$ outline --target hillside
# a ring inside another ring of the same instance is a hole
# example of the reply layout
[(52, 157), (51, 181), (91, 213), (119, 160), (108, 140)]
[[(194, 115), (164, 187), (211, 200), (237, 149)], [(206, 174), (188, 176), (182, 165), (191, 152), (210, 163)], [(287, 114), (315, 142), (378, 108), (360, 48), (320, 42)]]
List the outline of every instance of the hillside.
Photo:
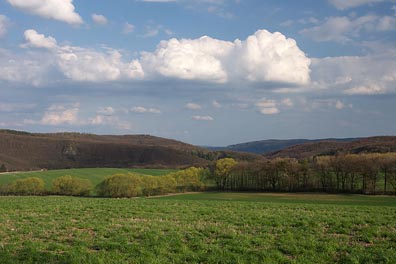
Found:
[(396, 152), (396, 136), (383, 136), (379, 137), (375, 137), (361, 138), (350, 142), (346, 141), (325, 140), (317, 142), (312, 142), (291, 146), (281, 150), (265, 154), (267, 158), (287, 157), (296, 158), (306, 158), (311, 156), (324, 155), (334, 155), (338, 153), (351, 153), (355, 154), (364, 153), (371, 153), (376, 152), (381, 153), (392, 152)]
[(60, 169), (65, 168), (106, 167), (142, 167), (146, 166), (155, 167), (181, 167), (186, 166), (207, 164), (205, 157), (210, 151), (187, 144), (173, 140), (144, 135), (138, 135), (118, 136), (71, 133), (41, 134), (4, 130), (0, 130), (0, 164), (4, 164), (8, 170)]
[(257, 155), (227, 151), (212, 151), (174, 140), (147, 135), (103, 135), (72, 133), (32, 133), (9, 130), (0, 130), (0, 167), (3, 163), (9, 171), (20, 170), (29, 170), (50, 169), (110, 167), (117, 168), (147, 167), (154, 168), (180, 168), (190, 166), (203, 166), (218, 158), (229, 157), (244, 160), (251, 160), (259, 157)]
[(272, 152), (280, 150), (292, 146), (307, 143), (313, 143), (323, 141), (349, 142), (354, 141), (360, 138), (342, 138), (340, 139), (315, 139), (311, 140), (307, 139), (289, 139), (285, 140), (271, 139), (267, 140), (255, 141), (243, 143), (230, 145), (225, 147), (207, 147), (208, 149), (215, 150), (226, 150), (233, 151), (246, 152), (258, 154), (263, 154)]

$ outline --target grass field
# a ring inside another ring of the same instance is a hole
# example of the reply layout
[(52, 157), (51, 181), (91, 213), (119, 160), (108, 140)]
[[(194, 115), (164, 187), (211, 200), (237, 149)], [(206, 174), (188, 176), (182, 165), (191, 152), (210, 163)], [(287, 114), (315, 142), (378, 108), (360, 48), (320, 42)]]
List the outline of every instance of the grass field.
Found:
[(336, 263), (396, 263), (396, 198), (381, 196), (296, 194), (200, 193), (154, 198), (119, 199), (58, 197), (0, 197), (0, 263)]
[(52, 181), (56, 178), (63, 176), (68, 175), (90, 180), (93, 185), (100, 183), (103, 179), (114, 174), (119, 173), (125, 173), (132, 172), (145, 175), (161, 176), (178, 170), (172, 169), (130, 169), (108, 168), (85, 168), (81, 169), (74, 169), (54, 170), (31, 172), (24, 172), (16, 173), (0, 174), (0, 184), (10, 183), (15, 180), (24, 178), (33, 177), (37, 177), (42, 178), (45, 182), (47, 190), (51, 187)]

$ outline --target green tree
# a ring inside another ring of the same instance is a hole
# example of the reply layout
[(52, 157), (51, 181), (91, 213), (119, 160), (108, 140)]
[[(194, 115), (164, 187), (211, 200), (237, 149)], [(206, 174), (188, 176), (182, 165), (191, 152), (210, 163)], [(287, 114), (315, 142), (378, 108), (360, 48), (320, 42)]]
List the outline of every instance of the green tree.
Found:
[(227, 182), (227, 180), (233, 168), (237, 163), (234, 159), (230, 158), (223, 158), (225, 159), (221, 159), (216, 162), (215, 171), (215, 179), (217, 186), (224, 190)]

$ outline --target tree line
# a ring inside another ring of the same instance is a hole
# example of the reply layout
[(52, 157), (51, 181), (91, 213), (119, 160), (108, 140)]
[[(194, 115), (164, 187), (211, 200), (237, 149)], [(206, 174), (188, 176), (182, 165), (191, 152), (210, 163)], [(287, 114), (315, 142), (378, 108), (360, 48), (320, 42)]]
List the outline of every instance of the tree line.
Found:
[(116, 174), (104, 179), (101, 183), (95, 186), (88, 180), (70, 176), (62, 176), (52, 181), (51, 189), (46, 188), (43, 179), (34, 177), (19, 179), (9, 184), (0, 185), (0, 195), (45, 195), (49, 194), (77, 196), (126, 197), (149, 196), (191, 191), (202, 191), (206, 189), (226, 191), (297, 192), (311, 192), (379, 194), (396, 194), (396, 153), (387, 153), (383, 154), (375, 153), (373, 154), (344, 154), (332, 156), (317, 156), (300, 160), (289, 158), (266, 159), (251, 161), (242, 161), (238, 162), (232, 158), (219, 159), (207, 168), (200, 168), (192, 167), (163, 176), (150, 176), (131, 173), (125, 174)]
[(288, 158), (266, 159), (250, 162), (237, 162), (230, 158), (219, 160), (212, 166), (211, 171), (216, 183), (217, 188), (221, 190), (240, 191), (263, 191), (286, 192), (301, 192), (316, 191), (332, 193), (358, 193), (369, 194), (392, 193), (396, 194), (396, 153), (374, 153), (370, 154), (344, 154), (332, 156), (318, 156), (307, 159), (300, 160)]
[(208, 174), (207, 169), (191, 167), (163, 176), (156, 176), (142, 175), (133, 173), (123, 174), (116, 174), (106, 178), (102, 182), (95, 186), (87, 179), (83, 179), (76, 177), (68, 176), (64, 176), (54, 179), (50, 189), (45, 188), (45, 183), (43, 179), (36, 177), (30, 177), (22, 179), (18, 179), (8, 184), (4, 184), (0, 186), (0, 195), (56, 195), (79, 196), (123, 197), (131, 197), (161, 195), (171, 193), (194, 191), (202, 191), (205, 187), (204, 180)]

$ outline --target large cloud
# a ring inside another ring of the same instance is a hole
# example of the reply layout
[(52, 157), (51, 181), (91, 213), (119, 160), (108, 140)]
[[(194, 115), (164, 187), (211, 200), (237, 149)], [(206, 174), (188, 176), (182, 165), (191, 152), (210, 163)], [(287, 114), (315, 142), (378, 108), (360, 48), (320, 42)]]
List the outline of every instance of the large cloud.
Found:
[(167, 77), (191, 80), (203, 80), (223, 83), (227, 81), (228, 77), (222, 62), (227, 55), (229, 54), (233, 47), (232, 43), (218, 40), (205, 36), (198, 39), (191, 40), (185, 39), (178, 40), (174, 38), (168, 41), (162, 41), (153, 53), (144, 52), (142, 55), (142, 63), (145, 70), (152, 73)]
[(92, 82), (105, 81), (113, 81), (118, 80), (137, 79), (142, 78), (144, 74), (140, 64), (137, 60), (133, 60), (130, 62), (125, 62), (122, 60), (122, 56), (117, 50), (110, 50), (106, 52), (97, 52), (99, 51), (84, 48), (69, 46), (63, 46), (58, 49), (57, 54), (57, 61), (59, 68), (64, 75), (70, 79), (77, 81), (88, 81)]
[(396, 16), (383, 16), (367, 15), (359, 17), (353, 18), (344, 16), (342, 17), (328, 17), (319, 25), (309, 28), (300, 31), (301, 34), (319, 42), (327, 41), (331, 41), (344, 43), (352, 40), (362, 35), (362, 32), (381, 32), (388, 31), (396, 29)]
[(230, 66), (235, 65), (239, 77), (255, 82), (282, 82), (300, 84), (304, 84), (308, 83), (310, 79), (309, 74), (310, 59), (306, 57), (304, 53), (298, 47), (295, 40), (286, 38), (284, 35), (278, 32), (272, 33), (265, 30), (259, 30), (253, 35), (248, 37), (246, 41), (235, 40), (235, 46), (234, 53), (229, 62)]
[(154, 52), (143, 52), (139, 60), (126, 61), (120, 52), (109, 48), (101, 50), (58, 44), (55, 38), (40, 34), (33, 29), (25, 30), (25, 42), (21, 47), (42, 48), (49, 50), (47, 56), (52, 56), (50, 61), (54, 67), (67, 78), (76, 81), (86, 81), (93, 82), (142, 79), (151, 80), (161, 78), (165, 78), (202, 81), (216, 83), (244, 82), (261, 83), (286, 83), (294, 85), (304, 85), (310, 82), (310, 60), (298, 47), (294, 39), (288, 39), (280, 33), (271, 33), (265, 30), (258, 31), (244, 41), (238, 40), (231, 42), (214, 39), (206, 36), (198, 39), (172, 39), (168, 41), (162, 41)]
[(18, 55), (11, 53), (8, 51), (0, 48), (0, 80), (5, 81), (11, 83), (22, 83), (35, 86), (39, 86), (44, 84), (50, 79), (49, 74), (51, 72), (52, 62), (52, 57), (47, 54), (40, 53), (36, 53), (24, 55)]
[(231, 42), (218, 40), (205, 36), (198, 39), (172, 39), (168, 41), (162, 41), (153, 53), (143, 52), (141, 60), (144, 70), (151, 75), (157, 75), (165, 77), (192, 80), (202, 80), (212, 82), (224, 83), (233, 79), (240, 80), (245, 80), (253, 82), (280, 82), (296, 84), (304, 84), (308, 83), (310, 79), (309, 74), (310, 59), (299, 49), (296, 43), (293, 39), (288, 39), (279, 32), (272, 33), (265, 30), (259, 30), (253, 35), (249, 37), (245, 41), (237, 40)]
[(124, 62), (121, 55), (118, 51), (109, 49), (105, 52), (96, 51), (96, 50), (72, 46), (58, 46), (57, 42), (54, 38), (45, 36), (36, 32), (37, 31), (31, 29), (25, 31), (25, 37), (26, 43), (22, 45), (25, 47), (45, 48), (51, 51), (54, 56), (54, 63), (62, 74), (68, 78), (77, 81), (90, 81), (92, 82), (107, 81), (142, 78), (144, 74), (140, 64), (136, 59), (129, 62)]
[(388, 51), (388, 52), (374, 55), (358, 56), (330, 57), (318, 59), (313, 59), (312, 72), (312, 78), (315, 86), (324, 89), (329, 89), (342, 92), (349, 95), (356, 94), (365, 94), (363, 95), (375, 94), (392, 93), (396, 92), (396, 63), (396, 51)]
[(44, 18), (57, 20), (65, 22), (71, 24), (82, 24), (83, 21), (79, 14), (75, 12), (75, 8), (73, 4), (73, 0), (7, 0), (12, 6), (19, 9), (31, 14), (37, 15)]

